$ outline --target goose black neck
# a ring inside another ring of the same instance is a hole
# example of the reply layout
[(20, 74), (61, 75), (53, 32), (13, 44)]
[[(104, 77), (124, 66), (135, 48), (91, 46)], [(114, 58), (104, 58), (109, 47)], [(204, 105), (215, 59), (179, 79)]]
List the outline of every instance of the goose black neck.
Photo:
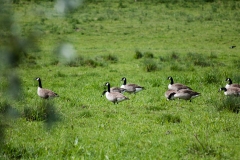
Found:
[(233, 84), (232, 83), (232, 80), (229, 78), (229, 85)]
[(224, 87), (222, 87), (221, 90), (226, 91), (228, 90)]
[(39, 87), (42, 88), (42, 85), (40, 77), (38, 80), (39, 83)]
[(171, 76), (170, 78), (170, 83), (171, 85), (174, 84), (173, 78)]
[(109, 94), (110, 92), (110, 83), (107, 84), (108, 90)]
[(123, 81), (123, 85), (126, 85), (126, 78), (124, 78)]

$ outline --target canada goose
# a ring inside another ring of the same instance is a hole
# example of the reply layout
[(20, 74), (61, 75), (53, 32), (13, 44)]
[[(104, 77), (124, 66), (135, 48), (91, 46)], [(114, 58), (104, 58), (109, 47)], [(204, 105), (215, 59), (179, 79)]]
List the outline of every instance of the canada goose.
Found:
[(168, 98), (171, 93), (176, 93), (178, 91), (169, 89), (165, 92), (165, 97)]
[(110, 89), (110, 83), (108, 82), (106, 82), (105, 86), (109, 87), (108, 88), (108, 89), (107, 91), (103, 91), (102, 95), (106, 95), (106, 98), (110, 101), (114, 103), (114, 104), (125, 100), (129, 100), (129, 98), (128, 98), (122, 94), (118, 92), (111, 92)]
[(121, 85), (121, 88), (123, 88), (127, 91), (126, 92), (130, 93), (134, 93), (134, 94), (144, 89), (144, 87), (142, 87), (136, 84), (127, 84), (127, 79), (124, 77), (120, 80), (123, 81), (123, 85)]
[(231, 46), (228, 48), (232, 49), (236, 47), (237, 46)]
[(187, 100), (190, 100), (191, 103), (191, 99), (198, 97), (200, 94), (200, 93), (187, 89), (182, 89), (180, 90), (179, 90), (176, 92), (171, 93), (168, 97), (168, 100), (176, 98)]
[(178, 90), (177, 91), (181, 89), (186, 89), (193, 90), (191, 88), (185, 85), (178, 83), (174, 83), (173, 79), (170, 75), (168, 78), (170, 80), (170, 84), (168, 85), (168, 89), (174, 90)]
[(39, 83), (39, 85), (37, 91), (38, 96), (45, 99), (51, 98), (58, 97), (58, 94), (53, 92), (53, 91), (47, 89), (43, 89), (42, 86), (41, 80), (38, 76), (36, 79)]
[(226, 84), (225, 88), (229, 89), (227, 88), (231, 87), (235, 87), (240, 88), (240, 84), (236, 84), (236, 83), (233, 84), (231, 79), (229, 78), (227, 78), (226, 81), (228, 81), (228, 84)]
[(231, 87), (227, 88), (223, 87), (218, 90), (220, 91), (224, 91), (224, 95), (229, 96), (239, 96), (240, 94), (240, 88), (235, 87)]

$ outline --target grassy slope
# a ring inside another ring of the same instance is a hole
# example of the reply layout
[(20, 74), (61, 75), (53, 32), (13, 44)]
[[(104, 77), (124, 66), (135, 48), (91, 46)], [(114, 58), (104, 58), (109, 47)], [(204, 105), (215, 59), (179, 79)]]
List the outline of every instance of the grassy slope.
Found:
[[(238, 47), (231, 50), (228, 46), (239, 44), (239, 21), (238, 10), (231, 10), (230, 4), (220, 3), (193, 4), (189, 3), (173, 4), (159, 4), (155, 5), (143, 3), (126, 3), (124, 8), (118, 8), (119, 3), (108, 3), (90, 4), (78, 10), (67, 17), (61, 17), (52, 12), (53, 3), (15, 5), (14, 9), (17, 20), (22, 27), (23, 34), (35, 26), (42, 36), (38, 40), (40, 50), (32, 53), (37, 57), (37, 66), (30, 67), (22, 66), (18, 71), (21, 77), (24, 94), (23, 100), (13, 103), (21, 113), (25, 107), (35, 108), (41, 105), (41, 101), (36, 94), (37, 83), (32, 79), (38, 76), (42, 78), (43, 86), (57, 92), (61, 97), (53, 100), (56, 111), (61, 116), (61, 121), (56, 123), (51, 130), (46, 131), (42, 121), (26, 121), (23, 117), (10, 123), (10, 127), (6, 131), (6, 156), (27, 158), (32, 157), (43, 159), (56, 158), (75, 158), (84, 157), (88, 159), (146, 159), (239, 159), (239, 115), (228, 111), (217, 111), (215, 107), (224, 97), (222, 93), (216, 93), (219, 87), (225, 85), (224, 81), (227, 76), (235, 78), (238, 70), (237, 65), (233, 64), (234, 58), (238, 59)], [(118, 63), (109, 63), (104, 67), (93, 68), (89, 67), (70, 67), (62, 65), (51, 65), (53, 51), (57, 43), (62, 41), (70, 43), (75, 47), (77, 54), (86, 57), (93, 58), (97, 55), (114, 55), (118, 57)], [(137, 83), (148, 89), (135, 95), (127, 95), (131, 100), (115, 105), (111, 104), (104, 97), (100, 97), (103, 89), (103, 84), (107, 81), (116, 86), (120, 85), (120, 79), (125, 75), (129, 82)], [(187, 84), (196, 90), (202, 93), (201, 97), (196, 99), (191, 103), (183, 101), (166, 101), (164, 95), (168, 83), (166, 79), (170, 74), (177, 81)], [(212, 52), (217, 58), (213, 59), (215, 67), (203, 67), (195, 66), (188, 60), (185, 64), (184, 57), (189, 53), (199, 53), (209, 56)], [(133, 58), (136, 48), (142, 52), (152, 52), (155, 57), (154, 61), (158, 64), (159, 70), (154, 72), (146, 72), (141, 68), (145, 65), (141, 61)], [(185, 68), (181, 71), (171, 70), (172, 63)], [(174, 52), (180, 56), (180, 60), (169, 59), (167, 58)], [(212, 83), (208, 84), (208, 76), (214, 76), (216, 84)], [(165, 62), (159, 61), (159, 56), (164, 57), (169, 60)], [(186, 66), (190, 66), (194, 69), (189, 70)], [(78, 139), (78, 143), (73, 142)], [(76, 32), (73, 28), (77, 28)]]

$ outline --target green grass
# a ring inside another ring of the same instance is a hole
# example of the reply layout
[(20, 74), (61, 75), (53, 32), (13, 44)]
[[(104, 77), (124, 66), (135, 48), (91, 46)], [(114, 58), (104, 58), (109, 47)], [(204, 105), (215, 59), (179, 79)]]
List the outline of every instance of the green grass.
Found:
[[(64, 15), (54, 11), (54, 2), (28, 1), (16, 1), (8, 11), (12, 18), (1, 18), (0, 21), (6, 20), (2, 27), (0, 43), (1, 47), (0, 84), (0, 159), (235, 159), (239, 159), (240, 155), (239, 135), (240, 129), (238, 97), (226, 98), (222, 92), (218, 92), (219, 88), (226, 85), (225, 79), (230, 76), (235, 84), (239, 82), (239, 22), (239, 13), (240, 3), (236, 1), (201, 1), (194, 3), (187, 1), (164, 2), (155, 0), (151, 1), (93, 1), (83, 2), (80, 6)], [(121, 86), (121, 77), (126, 77), (129, 83), (136, 83), (147, 88), (135, 95), (124, 93), (130, 100), (115, 105), (101, 96), (105, 82), (110, 82), (111, 86)], [(172, 76), (175, 82), (183, 83), (200, 92), (201, 96), (189, 102), (181, 100), (167, 101), (164, 95), (169, 83), (167, 76)], [(36, 93), (38, 84), (35, 77), (41, 77), (43, 86), (56, 92), (60, 97), (46, 101), (38, 97)], [(233, 45), (237, 45), (235, 49), (229, 49)], [(14, 33), (9, 29), (14, 28)], [(9, 38), (11, 31), (13, 36)]]

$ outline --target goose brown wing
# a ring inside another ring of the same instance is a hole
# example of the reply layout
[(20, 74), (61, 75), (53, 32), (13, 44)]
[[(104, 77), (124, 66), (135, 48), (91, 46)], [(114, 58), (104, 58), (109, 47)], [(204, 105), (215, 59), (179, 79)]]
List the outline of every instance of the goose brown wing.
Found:
[(240, 93), (240, 88), (235, 87), (231, 87), (227, 89), (227, 93), (228, 92), (231, 94), (239, 95)]
[(142, 87), (136, 84), (127, 84), (127, 90), (135, 91), (137, 89), (135, 88), (140, 88), (144, 89), (144, 87)]
[(110, 87), (110, 92), (116, 92), (121, 93), (125, 91), (125, 89), (123, 88), (116, 87), (112, 87), (111, 89)]
[(196, 95), (201, 94), (192, 90), (186, 89), (181, 89), (183, 90), (179, 90), (179, 92), (188, 93), (186, 94)]
[(176, 84), (175, 82), (174, 87), (175, 85), (178, 90), (184, 89), (188, 89), (191, 90), (193, 89), (185, 85), (177, 83)]
[(58, 97), (58, 94), (52, 91), (47, 89), (43, 89), (48, 97)]
[(191, 100), (190, 99), (198, 96), (199, 94), (200, 96), (200, 93), (187, 89), (181, 89), (183, 90), (179, 90), (175, 96), (175, 97), (187, 100)]
[(231, 84), (230, 87), (235, 87), (240, 88), (240, 84)]

